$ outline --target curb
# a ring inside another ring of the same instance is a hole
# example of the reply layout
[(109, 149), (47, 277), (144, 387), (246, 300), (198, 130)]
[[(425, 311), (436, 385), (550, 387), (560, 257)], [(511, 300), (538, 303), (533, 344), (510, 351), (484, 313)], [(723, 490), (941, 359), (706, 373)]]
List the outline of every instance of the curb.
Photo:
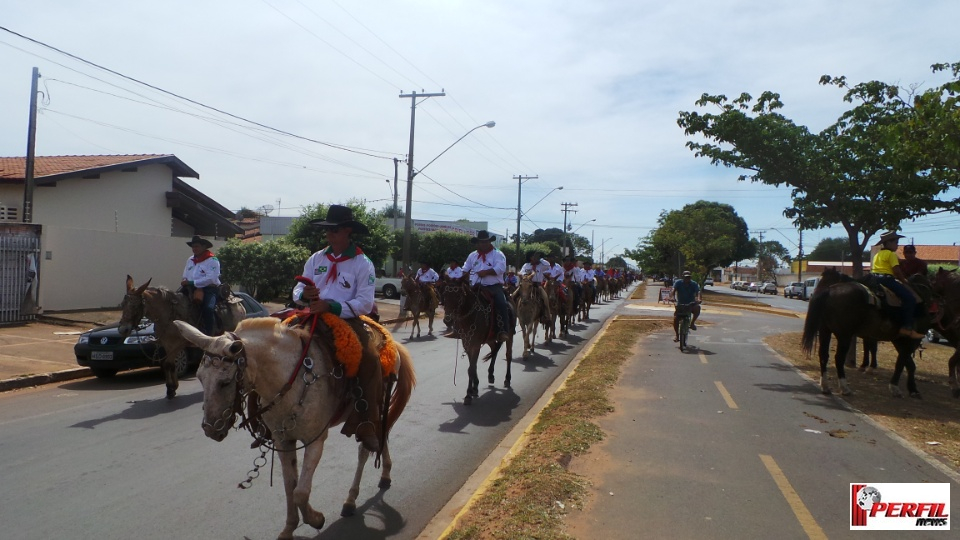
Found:
[[(41, 374), (31, 375), (0, 380), (0, 393), (14, 390), (79, 379), (93, 376), (92, 371), (86, 367), (80, 367), (71, 369)], [(55, 324), (70, 323), (90, 324), (80, 321), (72, 321), (67, 319), (45, 318)], [(380, 322), (382, 325), (393, 324), (400, 322), (404, 322), (412, 319), (410, 316), (405, 318), (389, 319)]]

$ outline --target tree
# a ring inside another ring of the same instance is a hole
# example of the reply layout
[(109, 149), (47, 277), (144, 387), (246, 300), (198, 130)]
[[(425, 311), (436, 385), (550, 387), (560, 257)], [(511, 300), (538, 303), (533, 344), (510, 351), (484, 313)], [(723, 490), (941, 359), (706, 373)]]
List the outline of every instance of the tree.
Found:
[(236, 214), (236, 219), (240, 220), (250, 218), (256, 218), (260, 216), (257, 212), (246, 207), (242, 207)]
[(233, 239), (216, 251), (221, 264), (221, 277), (224, 282), (241, 287), (259, 301), (269, 301), (280, 298), (288, 299), (295, 283), (293, 278), (301, 273), (305, 262), (310, 255), (309, 250), (282, 240), (262, 242), (243, 243), (238, 239)]
[(763, 281), (767, 281), (776, 283), (776, 278), (775, 269), (790, 261), (789, 251), (778, 241), (774, 240), (766, 241), (761, 243), (757, 240), (751, 240), (757, 253), (758, 265), (758, 280)]
[(605, 267), (610, 268), (626, 269), (630, 265), (621, 257), (617, 256), (611, 258), (605, 263)]
[(737, 260), (754, 257), (756, 246), (750, 242), (747, 225), (730, 205), (705, 201), (698, 201), (679, 210), (662, 212), (658, 220), (658, 227), (654, 229), (641, 241), (636, 250), (625, 250), (625, 256), (638, 262), (645, 272), (673, 274), (684, 268), (701, 275), (718, 266), (727, 266)]
[[(847, 87), (845, 78), (822, 77), (820, 83), (847, 89), (844, 100), (859, 103), (817, 135), (776, 112), (784, 106), (775, 92), (764, 92), (756, 102), (746, 92), (731, 101), (726, 96), (705, 94), (695, 103), (700, 107), (711, 105), (719, 107), (720, 113), (681, 112), (678, 122), (687, 135), (700, 135), (717, 144), (688, 141), (687, 146), (699, 157), (708, 157), (712, 164), (747, 170), (738, 180), (792, 186), (793, 206), (783, 211), (804, 231), (841, 223), (847, 233), (855, 274), (862, 274), (862, 254), (874, 234), (883, 229), (898, 229), (901, 222), (931, 213), (958, 211), (960, 198), (951, 198), (948, 188), (960, 186), (955, 129), (959, 124), (957, 102), (953, 97), (958, 90), (958, 63), (950, 66), (954, 80), (916, 96), (917, 108), (901, 96), (899, 87), (876, 81)], [(933, 71), (944, 70), (949, 66), (940, 64)], [(943, 144), (952, 132), (954, 141)]]
[(417, 252), (418, 254), (417, 261), (427, 261), (438, 273), (444, 265), (455, 258), (461, 265), (475, 248), (475, 245), (470, 242), (471, 236), (467, 234), (442, 231), (437, 231), (421, 235)]
[(826, 238), (820, 241), (817, 245), (806, 257), (807, 260), (814, 261), (828, 261), (832, 262), (839, 261), (849, 261), (853, 259), (848, 240), (844, 238), (836, 237), (838, 238)]
[[(355, 235), (355, 242), (373, 262), (376, 268), (382, 268), (393, 243), (391, 230), (386, 225), (380, 212), (368, 209), (363, 201), (352, 199), (344, 204), (353, 210), (354, 219), (364, 224), (370, 231), (368, 235)], [(290, 243), (306, 248), (312, 253), (318, 251), (326, 246), (325, 238), (321, 230), (310, 225), (310, 221), (325, 218), (329, 205), (322, 203), (317, 203), (304, 207), (302, 215), (292, 222), (286, 238)]]

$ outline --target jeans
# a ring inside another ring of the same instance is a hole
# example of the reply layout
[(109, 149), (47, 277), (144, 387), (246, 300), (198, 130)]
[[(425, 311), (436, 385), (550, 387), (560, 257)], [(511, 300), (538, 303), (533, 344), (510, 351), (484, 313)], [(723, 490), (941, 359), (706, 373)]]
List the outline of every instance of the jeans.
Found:
[(204, 334), (212, 336), (215, 330), (215, 309), (218, 298), (218, 286), (214, 285), (203, 287), (203, 300), (200, 307), (201, 309), (201, 330)]
[(492, 295), (497, 315), (496, 324), (497, 332), (506, 332), (509, 322), (509, 315), (504, 288), (500, 283), (493, 285), (481, 285), (481, 287)]
[(901, 327), (913, 330), (916, 304), (916, 300), (912, 292), (892, 275), (880, 274), (874, 274), (878, 282), (892, 291), (901, 299), (902, 306), (901, 307)]

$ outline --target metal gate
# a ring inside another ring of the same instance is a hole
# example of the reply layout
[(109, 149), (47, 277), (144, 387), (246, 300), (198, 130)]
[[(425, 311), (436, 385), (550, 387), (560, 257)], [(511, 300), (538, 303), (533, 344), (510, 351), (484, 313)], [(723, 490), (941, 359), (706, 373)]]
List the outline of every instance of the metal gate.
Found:
[(10, 223), (0, 223), (0, 324), (20, 323), (35, 320), (38, 310), (39, 261), (41, 226), (36, 224)]

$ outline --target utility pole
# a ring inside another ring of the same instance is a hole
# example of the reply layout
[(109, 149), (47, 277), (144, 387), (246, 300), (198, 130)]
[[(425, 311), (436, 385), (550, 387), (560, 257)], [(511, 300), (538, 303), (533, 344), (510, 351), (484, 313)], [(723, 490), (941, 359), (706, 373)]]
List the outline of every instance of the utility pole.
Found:
[(803, 252), (802, 233), (802, 229), (800, 229), (799, 232), (798, 258), (798, 275), (797, 277), (798, 281), (803, 282), (802, 276), (803, 262)]
[(40, 76), (38, 68), (34, 67), (32, 71), (32, 79), (30, 101), (30, 106), (28, 128), (28, 142), (25, 167), (25, 181), (24, 196), (22, 218), (23, 223), (32, 223), (33, 205), (35, 181), (34, 177), (35, 155), (36, 126), (37, 106), (38, 80)]
[(522, 190), (521, 188), (523, 181), (531, 179), (538, 179), (538, 176), (531, 176), (518, 175), (512, 177), (518, 180), (518, 195), (517, 218), (516, 241), (516, 249), (517, 251), (516, 258), (517, 263), (516, 266), (518, 272), (523, 263), (520, 244), (521, 208), (521, 194)]
[(764, 249), (763, 240), (763, 234), (767, 231), (763, 230), (758, 230), (760, 231), (755, 231), (759, 237), (758, 246), (758, 254), (757, 275), (758, 291), (759, 289), (759, 285), (763, 282), (762, 278), (763, 262), (763, 253)]
[(564, 218), (563, 235), (563, 245), (562, 247), (563, 255), (566, 256), (568, 247), (567, 244), (567, 214), (570, 212), (576, 213), (578, 211), (570, 209), (573, 207), (577, 207), (579, 203), (560, 203), (563, 207)]
[(410, 127), (409, 148), (407, 162), (407, 175), (406, 198), (405, 223), (403, 241), (403, 268), (405, 272), (410, 265), (410, 249), (412, 222), (411, 216), (412, 208), (412, 185), (414, 174), (413, 162), (414, 156), (415, 115), (418, 96), (425, 98), (445, 96), (445, 92), (435, 93), (423, 93), (419, 94), (415, 91), (409, 94), (400, 94), (399, 98), (411, 98), (411, 118)]
[[(394, 233), (398, 228), (397, 220), (398, 218), (398, 170), (399, 158), (393, 158), (393, 160), (395, 171), (393, 185), (393, 194), (394, 198), (393, 205), (393, 227)], [(395, 258), (393, 258), (393, 265), (391, 277), (395, 277), (397, 274), (397, 262)]]

